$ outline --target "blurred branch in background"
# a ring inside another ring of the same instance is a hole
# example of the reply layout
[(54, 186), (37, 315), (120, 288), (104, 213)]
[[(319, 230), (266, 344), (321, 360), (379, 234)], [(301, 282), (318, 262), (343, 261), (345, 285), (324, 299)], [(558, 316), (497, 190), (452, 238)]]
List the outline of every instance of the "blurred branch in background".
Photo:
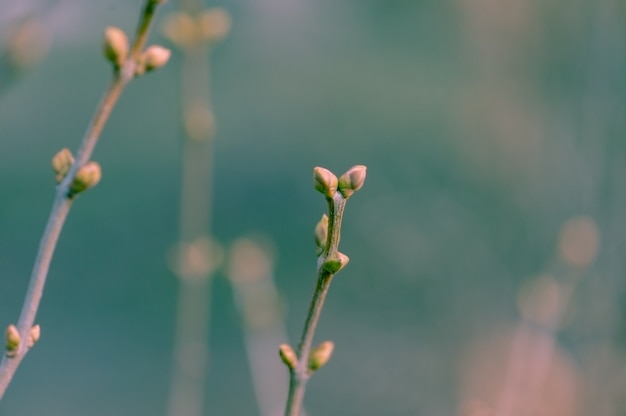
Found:
[(286, 341), (287, 337), (282, 318), (283, 310), (273, 278), (273, 251), (267, 244), (248, 238), (243, 238), (234, 242), (229, 252), (228, 276), (233, 288), (236, 306), (241, 316), (248, 359), (260, 416), (281, 416), (283, 411), (288, 383), (287, 374), (277, 355), (276, 346)]
[(38, 250), (24, 301), (17, 324), (8, 326), (5, 333), (5, 353), (0, 364), (0, 399), (2, 398), (21, 361), (38, 340), (40, 335), (40, 327), (34, 323), (42, 296), (50, 265), (59, 237), (76, 196), (80, 193), (96, 185), (102, 176), (99, 164), (89, 159), (113, 110), (126, 86), (136, 77), (165, 65), (170, 57), (169, 50), (154, 45), (144, 49), (151, 25), (158, 6), (163, 0), (146, 0), (142, 8), (134, 41), (130, 46), (126, 34), (118, 27), (107, 27), (104, 34), (103, 49), (104, 55), (112, 65), (112, 80), (99, 103), (83, 137), (75, 159), (68, 149), (62, 149), (52, 158), (52, 166), (57, 181), (56, 194)]
[(209, 331), (211, 304), (211, 275), (221, 264), (221, 249), (211, 239), (211, 224), (213, 177), (213, 140), (215, 132), (215, 122), (210, 99), (210, 65), (209, 61), (211, 48), (228, 33), (230, 26), (230, 17), (224, 10), (217, 8), (204, 10), (201, 0), (180, 0), (180, 11), (169, 16), (163, 27), (164, 35), (179, 48), (182, 54), (181, 73), (181, 114), (184, 137), (182, 148), (182, 174), (180, 204), (179, 241), (170, 256), (170, 266), (179, 280), (178, 308), (175, 333), (174, 362), (168, 414), (172, 416), (199, 416), (203, 414), (206, 378), (209, 356)]
[(595, 221), (588, 217), (576, 217), (567, 221), (561, 229), (555, 263), (539, 276), (525, 283), (519, 295), (520, 321), (512, 332), (507, 331), (496, 333), (495, 338), (489, 337), (479, 340), (462, 377), (464, 399), (461, 414), (465, 416), (479, 416), (485, 414), (496, 416), (574, 416), (582, 413), (587, 398), (582, 395), (584, 381), (581, 370), (568, 355), (557, 338), (562, 327), (571, 321), (574, 294), (581, 278), (587, 275), (597, 256), (599, 248), (599, 232)]

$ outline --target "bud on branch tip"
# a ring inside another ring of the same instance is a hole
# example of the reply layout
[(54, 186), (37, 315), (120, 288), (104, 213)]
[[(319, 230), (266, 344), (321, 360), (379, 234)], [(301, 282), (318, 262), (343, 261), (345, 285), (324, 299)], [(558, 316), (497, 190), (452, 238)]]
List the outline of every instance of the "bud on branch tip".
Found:
[(363, 185), (365, 181), (367, 167), (363, 165), (357, 165), (352, 167), (341, 176), (338, 180), (338, 188), (343, 197), (347, 199), (356, 191), (358, 191)]
[(335, 193), (337, 189), (338, 183), (338, 179), (332, 172), (327, 169), (320, 167), (315, 167), (313, 176), (314, 180), (314, 185), (315, 189), (322, 193), (327, 197), (332, 198)]

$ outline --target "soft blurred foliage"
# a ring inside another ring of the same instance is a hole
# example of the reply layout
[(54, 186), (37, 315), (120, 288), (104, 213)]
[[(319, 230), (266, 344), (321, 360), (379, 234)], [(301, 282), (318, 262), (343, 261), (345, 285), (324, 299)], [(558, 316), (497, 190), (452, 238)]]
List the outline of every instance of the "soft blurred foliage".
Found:
[[(368, 165), (367, 185), (347, 204), (342, 246), (351, 264), (336, 277), (316, 338), (336, 342), (334, 358), (311, 380), (305, 401), (310, 415), (623, 415), (626, 410), (626, 331), (623, 278), (626, 271), (626, 58), (626, 3), (618, 0), (342, 0), (233, 0), (216, 4), (231, 11), (233, 30), (212, 55), (213, 98), (217, 121), (213, 234), (225, 245), (250, 232), (271, 236), (277, 249), (275, 279), (284, 298), (290, 342), (298, 339), (314, 282), (313, 228), (326, 208), (322, 197), (312, 189), (312, 168), (319, 164), (339, 174), (357, 162)], [(76, 202), (57, 248), (39, 315), (43, 337), (22, 365), (0, 408), (5, 416), (164, 415), (171, 367), (177, 282), (167, 267), (165, 256), (176, 239), (180, 170), (179, 59), (176, 52), (167, 67), (132, 83), (115, 110), (93, 157), (103, 168), (103, 181)], [(5, 66), (12, 25), (37, 17), (43, 23), (39, 45), (51, 46), (18, 78), (0, 69), (0, 291), (0, 327), (16, 321), (38, 244), (55, 187), (49, 159), (62, 147), (76, 148), (108, 79), (110, 69), (101, 56), (101, 31), (110, 24), (133, 30), (141, 1), (1, 1), (0, 6), (0, 56)], [(241, 328), (228, 281), (218, 271), (213, 290), (210, 374), (206, 393), (207, 415), (255, 415), (256, 410)], [(159, 14), (160, 20), (177, 6), (171, 0)], [(151, 40), (165, 44), (155, 31)]]

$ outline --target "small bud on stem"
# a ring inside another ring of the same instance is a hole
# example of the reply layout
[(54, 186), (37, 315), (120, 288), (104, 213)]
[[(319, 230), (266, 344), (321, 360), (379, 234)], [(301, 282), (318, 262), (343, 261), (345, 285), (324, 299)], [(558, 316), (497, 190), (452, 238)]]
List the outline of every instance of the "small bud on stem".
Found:
[(334, 348), (334, 343), (331, 341), (324, 341), (314, 348), (312, 350), (310, 354), (308, 363), (308, 367), (310, 371), (314, 371), (324, 366), (330, 359), (332, 355)]
[(114, 66), (116, 70), (122, 67), (124, 62), (128, 56), (129, 44), (126, 34), (119, 28), (112, 26), (110, 26), (105, 29), (103, 46), (105, 56)]
[(163, 67), (168, 61), (171, 55), (171, 50), (158, 45), (152, 45), (147, 48), (143, 53), (140, 58), (136, 71), (136, 75), (138, 76), (142, 75), (147, 72)]
[(5, 349), (7, 357), (12, 358), (16, 355), (19, 347), (20, 341), (20, 335), (18, 330), (15, 325), (11, 324), (7, 328), (5, 332)]
[(52, 168), (56, 176), (56, 182), (59, 183), (63, 180), (69, 171), (74, 162), (74, 158), (70, 150), (66, 148), (62, 148), (59, 152), (58, 151), (52, 159)]
[(102, 173), (100, 165), (97, 162), (91, 161), (79, 168), (70, 187), (70, 192), (69, 196), (72, 197), (86, 190), (95, 186), (100, 181)]
[(348, 256), (342, 253), (338, 252), (334, 252), (327, 258), (323, 264), (324, 270), (331, 274), (335, 274), (348, 264), (349, 260)]
[(319, 256), (325, 249), (327, 244), (328, 232), (328, 227), (329, 219), (325, 213), (317, 224), (315, 228), (314, 235), (315, 242), (317, 247), (316, 254)]
[(287, 344), (281, 344), (279, 347), (279, 354), (282, 361), (291, 369), (297, 368), (298, 360), (297, 355), (291, 346)]
[(41, 333), (40, 325), (36, 324), (31, 329), (29, 333), (28, 348), (32, 348), (36, 343), (39, 340)]

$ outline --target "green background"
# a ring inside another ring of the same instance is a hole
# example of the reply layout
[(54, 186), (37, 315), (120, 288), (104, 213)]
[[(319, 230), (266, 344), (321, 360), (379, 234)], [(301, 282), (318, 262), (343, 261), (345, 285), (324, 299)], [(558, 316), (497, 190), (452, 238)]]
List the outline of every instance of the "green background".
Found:
[[(339, 174), (354, 164), (368, 165), (367, 184), (347, 205), (341, 246), (352, 262), (334, 281), (316, 338), (336, 341), (334, 359), (311, 380), (305, 401), (310, 415), (456, 415), (463, 402), (463, 357), (472, 344), (493, 330), (513, 327), (519, 318), (516, 301), (521, 284), (542, 272), (558, 273), (556, 250), (560, 228), (572, 216), (586, 215), (596, 222), (600, 237), (600, 253), (575, 292), (567, 324), (556, 337), (589, 391), (611, 409), (584, 408), (580, 414), (622, 415), (625, 396), (617, 381), (624, 373), (624, 279), (626, 247), (626, 41), (624, 4), (618, 1), (462, 0), (439, 1), (363, 0), (327, 1), (237, 1), (220, 3), (234, 18), (231, 33), (212, 54), (213, 99), (218, 125), (215, 147), (213, 234), (225, 244), (252, 232), (270, 236), (278, 251), (275, 279), (286, 304), (286, 324), (292, 344), (298, 339), (314, 282), (315, 264), (312, 230), (326, 206), (311, 184), (312, 167), (324, 166)], [(167, 67), (132, 82), (117, 106), (93, 156), (103, 166), (103, 182), (76, 201), (57, 247), (37, 321), (42, 327), (42, 339), (24, 361), (0, 407), (1, 416), (165, 415), (171, 369), (177, 283), (167, 267), (164, 255), (176, 238), (180, 174), (179, 87), (180, 56), (176, 51)], [(71, 1), (31, 5), (43, 18), (53, 43), (45, 58), (17, 80), (4, 80), (0, 98), (0, 327), (16, 321), (37, 247), (55, 193), (49, 158), (62, 147), (76, 148), (108, 80), (110, 69), (101, 56), (101, 32), (110, 24), (132, 31), (141, 2), (109, 0), (86, 4)], [(214, 281), (206, 415), (255, 415), (256, 410), (240, 325), (229, 284), (220, 271)], [(600, 363), (588, 357), (598, 347), (610, 352)], [(158, 13), (160, 18), (176, 8), (173, 0)], [(600, 380), (590, 376), (590, 368), (602, 368)], [(171, 47), (155, 32), (151, 40)]]

